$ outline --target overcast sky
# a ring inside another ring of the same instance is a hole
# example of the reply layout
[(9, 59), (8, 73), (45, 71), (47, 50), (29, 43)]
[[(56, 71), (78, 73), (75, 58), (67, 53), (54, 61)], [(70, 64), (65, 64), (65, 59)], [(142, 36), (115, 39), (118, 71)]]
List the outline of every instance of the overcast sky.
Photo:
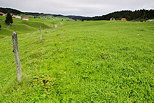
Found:
[(5, 7), (14, 8), (23, 11), (38, 12), (55, 14), (72, 15), (91, 16), (104, 15), (111, 12), (115, 11), (124, 10), (128, 10), (147, 9), (154, 9), (154, 0), (0, 0), (0, 7)]

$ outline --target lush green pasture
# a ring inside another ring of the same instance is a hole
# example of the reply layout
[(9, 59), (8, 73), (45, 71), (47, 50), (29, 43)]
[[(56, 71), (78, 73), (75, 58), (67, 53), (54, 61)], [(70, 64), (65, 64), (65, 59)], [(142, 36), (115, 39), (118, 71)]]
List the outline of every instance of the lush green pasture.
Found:
[(5, 24), (5, 17), (1, 16), (0, 17), (0, 25), (2, 25), (2, 27), (0, 31), (0, 38), (2, 38), (6, 36), (7, 34), (8, 36), (12, 34), (13, 30), (14, 31), (18, 32), (18, 34), (27, 33), (33, 32), (39, 30), (40, 28), (40, 24), (42, 27), (42, 29), (48, 29), (52, 28), (54, 24), (60, 24), (60, 20), (61, 22), (62, 18), (53, 18), (56, 20), (48, 19), (37, 19), (31, 18), (27, 21), (13, 18), (13, 22), (14, 22), (13, 24), (9, 26)]
[[(23, 74), (23, 78), (22, 83), (18, 84), (16, 81), (16, 71), (13, 52), (12, 51), (12, 47), (11, 36), (3, 36), (0, 40), (0, 102), (3, 103), (152, 103), (154, 99), (154, 26), (154, 22), (146, 22), (142, 23), (140, 22), (100, 21), (94, 21), (76, 22), (70, 21), (72, 22), (64, 22), (64, 24), (55, 29), (47, 29), (43, 30), (43, 40), (39, 41), (39, 31), (27, 33), (25, 32), (18, 35), (19, 43), (19, 48)], [(28, 23), (23, 24), (29, 26), (34, 24)]]

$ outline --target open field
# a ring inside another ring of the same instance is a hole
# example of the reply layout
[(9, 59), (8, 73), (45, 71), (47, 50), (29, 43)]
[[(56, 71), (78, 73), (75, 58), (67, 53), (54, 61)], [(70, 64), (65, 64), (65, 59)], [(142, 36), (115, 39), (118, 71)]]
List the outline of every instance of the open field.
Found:
[(55, 21), (51, 19), (38, 19), (30, 18), (30, 20), (28, 21), (21, 20), (19, 19), (15, 19), (14, 17), (14, 24), (13, 22), (12, 26), (9, 26), (5, 25), (5, 17), (1, 16), (0, 17), (0, 23), (2, 26), (1, 30), (2, 29), (1, 31), (0, 29), (0, 38), (5, 37), (5, 35), (11, 35), (13, 31), (15, 31), (19, 34), (24, 33), (28, 33), (36, 31), (40, 29), (40, 25), (41, 25), (43, 29), (51, 29), (49, 28), (53, 27), (54, 24), (58, 24), (62, 19), (63, 18), (55, 18), (54, 17)]
[[(38, 25), (34, 25), (29, 22), (21, 25), (24, 25), (28, 28), (37, 28), (28, 33), (24, 28), (20, 29), (13, 29), (19, 32), (18, 38), (19, 40), (19, 46), (20, 56), (23, 73), (23, 79), (21, 84), (18, 84), (16, 80), (16, 71), (13, 52), (12, 51), (12, 46), (11, 33), (7, 34), (0, 32), (0, 71), (0, 102), (3, 103), (152, 103), (154, 99), (154, 79), (153, 81), (154, 73), (154, 22), (147, 22), (141, 23), (141, 22), (101, 21), (89, 21), (81, 22), (65, 21), (64, 24), (55, 29), (47, 28), (43, 30), (43, 40), (39, 41), (39, 34)], [(47, 21), (47, 25), (51, 25)]]

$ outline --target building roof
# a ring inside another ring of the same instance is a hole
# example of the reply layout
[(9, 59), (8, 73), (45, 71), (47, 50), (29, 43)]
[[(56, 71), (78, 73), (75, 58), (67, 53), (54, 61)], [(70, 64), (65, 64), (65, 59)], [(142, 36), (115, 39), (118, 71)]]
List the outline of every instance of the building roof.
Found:
[(23, 18), (27, 18), (28, 19), (30, 17), (21, 17)]
[(0, 14), (4, 14), (3, 15), (6, 13), (0, 12)]

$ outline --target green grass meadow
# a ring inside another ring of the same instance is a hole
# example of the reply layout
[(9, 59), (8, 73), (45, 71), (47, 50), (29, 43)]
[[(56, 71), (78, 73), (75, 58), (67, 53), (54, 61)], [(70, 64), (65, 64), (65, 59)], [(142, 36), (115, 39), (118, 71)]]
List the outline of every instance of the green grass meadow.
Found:
[[(48, 20), (44, 21), (39, 19), (38, 20), (32, 19), (34, 20), (24, 21), (18, 20), (9, 28), (2, 25), (4, 28), (0, 32), (0, 99), (0, 103), (153, 103), (154, 97), (154, 26), (154, 22), (142, 22), (100, 21), (65, 21), (61, 24), (57, 21)], [(23, 75), (22, 82), (19, 84), (16, 79), (16, 70), (12, 44), (11, 32), (15, 30), (18, 34), (19, 49)], [(39, 35), (40, 37), (39, 28), (40, 24), (44, 25), (43, 31), (43, 40), (40, 42)], [(59, 23), (57, 28), (52, 28), (53, 23)]]

